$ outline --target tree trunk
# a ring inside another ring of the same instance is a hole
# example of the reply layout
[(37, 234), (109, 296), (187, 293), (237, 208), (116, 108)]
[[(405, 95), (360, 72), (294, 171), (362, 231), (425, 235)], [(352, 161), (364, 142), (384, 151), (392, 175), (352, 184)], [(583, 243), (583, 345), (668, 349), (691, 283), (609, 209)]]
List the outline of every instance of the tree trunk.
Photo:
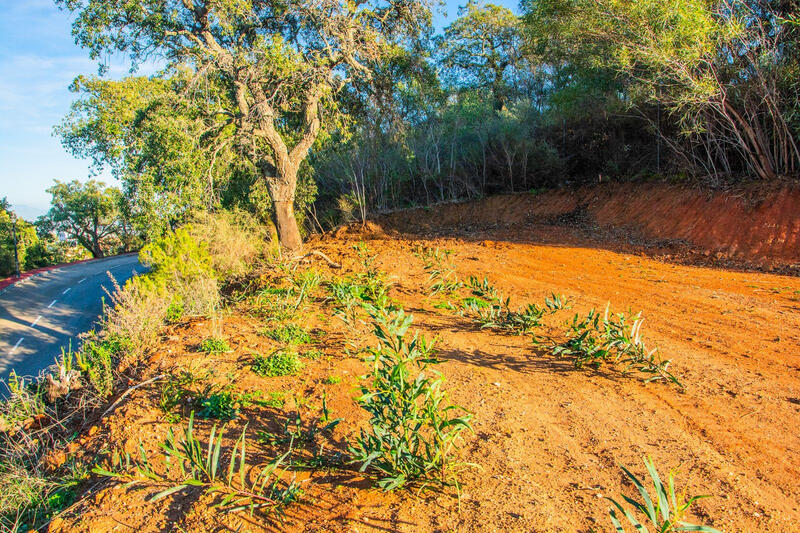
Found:
[(294, 213), (293, 199), (291, 200), (274, 200), (275, 215), (275, 219), (278, 236), (281, 247), (290, 253), (295, 254), (301, 251), (303, 246), (302, 240)]

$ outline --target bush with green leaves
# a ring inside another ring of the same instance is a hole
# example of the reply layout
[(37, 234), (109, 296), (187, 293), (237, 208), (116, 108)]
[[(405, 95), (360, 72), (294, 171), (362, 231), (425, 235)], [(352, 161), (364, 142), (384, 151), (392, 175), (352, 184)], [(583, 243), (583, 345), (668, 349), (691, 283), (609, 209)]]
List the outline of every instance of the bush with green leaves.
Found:
[(409, 342), (405, 337), (413, 318), (401, 310), (396, 312), (372, 309), (371, 315), (378, 345), (368, 350), (367, 362), (371, 367), (357, 402), (370, 415), (369, 428), (362, 430), (349, 449), (354, 461), (361, 464), (361, 471), (376, 472), (378, 486), (388, 491), (414, 483), (424, 487), (430, 484), (458, 486), (459, 465), (453, 458), (460, 433), (470, 427), (471, 415), (462, 408), (449, 403), (447, 394), (442, 390), (443, 376), (428, 369), (429, 365), (438, 362), (434, 357), (433, 348), (423, 337), (416, 335)]
[(207, 243), (200, 241), (193, 236), (191, 226), (186, 226), (153, 241), (143, 248), (139, 255), (140, 261), (151, 269), (146, 278), (152, 286), (152, 290), (173, 295), (173, 301), (176, 299), (182, 303), (184, 312), (189, 315), (209, 315), (218, 307), (220, 298), (217, 278)]
[(569, 338), (564, 342), (553, 347), (553, 354), (572, 358), (577, 369), (588, 365), (596, 368), (607, 362), (624, 364), (623, 373), (633, 369), (648, 376), (645, 381), (667, 380), (681, 387), (680, 381), (669, 371), (670, 360), (661, 360), (656, 349), (648, 350), (640, 336), (642, 321), (640, 313), (632, 317), (624, 314), (611, 315), (609, 305), (602, 316), (592, 309), (586, 317), (575, 315), (571, 324)]
[(194, 432), (194, 414), (192, 413), (181, 437), (176, 437), (171, 428), (163, 445), (165, 470), (154, 468), (142, 445), (139, 446), (139, 458), (133, 458), (127, 453), (114, 452), (109, 467), (94, 467), (93, 473), (123, 482), (128, 485), (137, 484), (164, 488), (150, 498), (151, 503), (183, 491), (199, 489), (208, 494), (214, 494), (219, 498), (214, 507), (224, 512), (253, 511), (281, 512), (287, 505), (297, 500), (302, 491), (295, 481), (284, 482), (278, 472), (284, 465), (288, 452), (263, 466), (248, 467), (246, 451), (246, 428), (241, 434), (229, 455), (224, 453), (223, 442), (225, 430), (224, 425), (219, 431), (216, 425), (212, 428), (207, 444), (202, 443)]
[(709, 496), (696, 496), (685, 499), (684, 495), (677, 496), (675, 490), (675, 471), (670, 472), (667, 487), (663, 484), (651, 458), (645, 458), (644, 462), (654, 490), (652, 496), (640, 480), (626, 468), (622, 468), (627, 477), (638, 491), (642, 501), (623, 495), (623, 499), (632, 506), (632, 510), (627, 508), (612, 498), (606, 498), (615, 506), (608, 511), (616, 532), (624, 533), (625, 529), (617, 510), (636, 532), (644, 533), (648, 531), (647, 524), (653, 526), (657, 532), (662, 533), (693, 531), (709, 533), (720, 533), (717, 529), (707, 526), (690, 524), (682, 520), (691, 505), (698, 500)]
[(175, 299), (170, 304), (167, 308), (165, 318), (166, 322), (172, 324), (179, 322), (183, 318), (184, 312), (184, 306), (182, 301)]
[(240, 408), (240, 400), (239, 395), (235, 394), (229, 389), (223, 389), (198, 398), (196, 401), (200, 410), (197, 415), (203, 418), (210, 418), (224, 420), (230, 420), (238, 417)]
[(297, 373), (304, 365), (296, 352), (292, 350), (279, 350), (267, 355), (255, 355), (251, 364), (251, 368), (255, 374), (265, 377), (276, 377), (290, 375)]

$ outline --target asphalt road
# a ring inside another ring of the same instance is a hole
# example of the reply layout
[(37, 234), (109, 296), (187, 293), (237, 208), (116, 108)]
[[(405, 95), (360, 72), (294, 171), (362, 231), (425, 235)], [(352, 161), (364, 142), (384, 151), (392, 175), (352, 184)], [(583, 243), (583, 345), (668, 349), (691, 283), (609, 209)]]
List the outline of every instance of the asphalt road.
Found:
[[(133, 254), (61, 267), (26, 279), (7, 288), (0, 295), (0, 379), (6, 381), (12, 369), (20, 376), (32, 376), (51, 365), (64, 348), (78, 345), (78, 335), (93, 328), (101, 313), (103, 297), (107, 298), (104, 288), (113, 291), (113, 285), (107, 273), (111, 273), (120, 285), (132, 276), (145, 270)], [(0, 394), (6, 391), (5, 385), (0, 384)]]

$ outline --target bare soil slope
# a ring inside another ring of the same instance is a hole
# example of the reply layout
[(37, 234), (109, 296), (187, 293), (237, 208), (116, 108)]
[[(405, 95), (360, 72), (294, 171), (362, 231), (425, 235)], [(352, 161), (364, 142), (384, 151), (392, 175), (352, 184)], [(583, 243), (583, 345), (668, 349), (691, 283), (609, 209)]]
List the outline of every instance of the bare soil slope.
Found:
[[(415, 316), (415, 327), (438, 340), (448, 389), (455, 401), (475, 413), (474, 434), (466, 435), (461, 459), (480, 465), (466, 473), (461, 500), (437, 494), (381, 493), (354, 470), (303, 473), (305, 498), (289, 509), (284, 523), (237, 515), (221, 516), (191, 494), (147, 504), (154, 490), (101, 485), (92, 495), (50, 526), (52, 531), (410, 531), (611, 531), (605, 497), (632, 492), (618, 465), (625, 465), (643, 476), (642, 456), (651, 455), (662, 472), (679, 467), (678, 483), (691, 493), (715, 495), (698, 503), (691, 518), (726, 531), (797, 531), (800, 515), (800, 280), (794, 277), (663, 262), (664, 247), (638, 244), (613, 232), (561, 224), (538, 224), (529, 217), (531, 206), (547, 204), (539, 197), (494, 198), (467, 208), (447, 207), (424, 219), (421, 213), (396, 214), (382, 220), (383, 226), (344, 230), (311, 243), (351, 270), (357, 269), (353, 244), (363, 239), (395, 282), (391, 295)], [(525, 338), (481, 330), (462, 316), (433, 307), (441, 299), (429, 297), (427, 275), (409, 250), (417, 243), (451, 249), (459, 277), (486, 276), (517, 303), (540, 302), (552, 292), (567, 294), (574, 303), (573, 309), (550, 317), (543, 333), (559, 338), (572, 314), (606, 307), (644, 312), (643, 336), (669, 359), (685, 388), (645, 382), (609, 367), (581, 371)], [(265, 324), (234, 307), (223, 328), (235, 351), (211, 357), (197, 353), (196, 345), (209, 334), (209, 322), (188, 322), (172, 329), (152, 359), (153, 368), (212, 368), (244, 390), (293, 391), (318, 403), (324, 389), (332, 412), (345, 418), (334, 438), (340, 447), (367, 419), (351, 400), (364, 363), (344, 352), (348, 339), (368, 339), (367, 330), (354, 331), (341, 325), (321, 300), (307, 314), (309, 328), (328, 331), (318, 345), (325, 357), (309, 363), (298, 378), (260, 378), (248, 370), (249, 354), (270, 349), (269, 341), (257, 333)], [(169, 427), (158, 408), (158, 389), (142, 389), (105, 421), (76, 453), (96, 453), (113, 441), (133, 451), (140, 439), (153, 451)], [(735, 235), (731, 229), (696, 231), (698, 224), (660, 221), (664, 193), (651, 189), (651, 226), (659, 238), (684, 238), (660, 227), (685, 228), (694, 239), (720, 232)], [(746, 238), (717, 246), (749, 259), (795, 260), (786, 236), (781, 246), (759, 247)], [(235, 426), (249, 423), (251, 430), (279, 425), (293, 408), (290, 402), (282, 409), (248, 408)], [(625, 212), (638, 221), (647, 219), (647, 208), (627, 207), (623, 198), (645, 194), (629, 191), (613, 207), (598, 205), (589, 209), (599, 217)], [(672, 203), (687, 217), (702, 218), (705, 208), (691, 212), (679, 194)], [(396, 233), (389, 225), (421, 231), (415, 235)], [(564, 192), (564, 212), (579, 203)], [(517, 223), (476, 229), (495, 220)], [(445, 228), (460, 225), (455, 237)], [(328, 275), (343, 275), (318, 265)], [(332, 385), (330, 376), (343, 378)]]
[(732, 259), (738, 264), (780, 270), (800, 266), (800, 190), (794, 187), (771, 187), (756, 185), (732, 191), (715, 191), (657, 183), (629, 184), (609, 183), (575, 190), (568, 189), (534, 194), (503, 195), (473, 202), (445, 204), (431, 208), (397, 212), (380, 218), (379, 222), (393, 228), (415, 232), (430, 229), (466, 229), (491, 226), (517, 226), (532, 222), (555, 220), (570, 214), (578, 214), (601, 227), (612, 227), (626, 230), (628, 239), (642, 238), (652, 241), (670, 241), (673, 245), (684, 244), (694, 252), (719, 259)]

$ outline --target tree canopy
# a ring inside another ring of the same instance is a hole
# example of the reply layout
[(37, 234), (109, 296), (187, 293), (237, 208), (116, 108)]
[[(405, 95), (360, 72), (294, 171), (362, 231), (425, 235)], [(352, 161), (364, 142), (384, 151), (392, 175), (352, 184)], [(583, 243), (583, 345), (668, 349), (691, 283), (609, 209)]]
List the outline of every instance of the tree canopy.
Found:
[(355, 78), (369, 78), (376, 62), (397, 42), (402, 42), (431, 20), (427, 2), (409, 1), (344, 2), (323, 0), (246, 2), (239, 0), (148, 0), (140, 2), (121, 2), (114, 0), (56, 0), (77, 15), (73, 28), (77, 43), (88, 48), (93, 59), (109, 51), (127, 52), (135, 64), (157, 55), (174, 68), (186, 65), (193, 71), (187, 84), (190, 97), (209, 80), (219, 89), (218, 98), (207, 94), (201, 105), (210, 142), (230, 142), (266, 184), (275, 209), (276, 222), (281, 243), (288, 249), (299, 249), (302, 243), (294, 215), (293, 207), (299, 169), (335, 109), (337, 96)]

